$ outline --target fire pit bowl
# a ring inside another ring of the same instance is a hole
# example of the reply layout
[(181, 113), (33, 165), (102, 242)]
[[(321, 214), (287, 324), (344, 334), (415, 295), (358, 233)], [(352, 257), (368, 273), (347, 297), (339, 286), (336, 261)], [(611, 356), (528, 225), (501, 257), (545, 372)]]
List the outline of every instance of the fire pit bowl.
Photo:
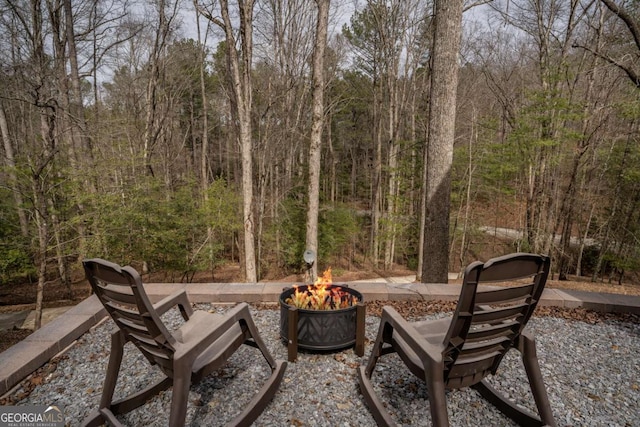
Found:
[[(362, 348), (364, 340), (364, 311), (363, 298), (361, 293), (346, 286), (334, 285), (328, 285), (327, 288), (337, 291), (356, 302), (344, 308), (332, 309), (321, 309), (299, 308), (286, 302), (295, 294), (296, 290), (301, 293), (307, 293), (314, 285), (303, 285), (285, 289), (280, 296), (280, 333), (283, 340), (289, 345), (290, 355), (289, 360), (295, 359), (295, 348), (292, 356), (292, 347), (318, 351), (326, 351), (342, 349), (356, 344), (356, 352), (358, 352), (357, 338), (362, 335)], [(297, 324), (297, 328), (292, 327)]]

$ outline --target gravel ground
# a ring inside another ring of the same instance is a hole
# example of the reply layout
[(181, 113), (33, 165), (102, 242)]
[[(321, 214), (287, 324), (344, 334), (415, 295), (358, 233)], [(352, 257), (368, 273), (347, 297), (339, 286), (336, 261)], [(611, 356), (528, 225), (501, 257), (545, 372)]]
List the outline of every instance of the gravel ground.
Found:
[[(592, 324), (554, 317), (534, 317), (529, 324), (537, 338), (538, 354), (553, 411), (559, 426), (640, 426), (640, 326), (637, 321), (622, 321), (610, 318)], [(379, 318), (367, 315), (366, 324), (367, 347), (364, 358), (357, 357), (351, 349), (329, 354), (300, 353), (297, 363), (289, 363), (284, 379), (272, 402), (253, 425), (260, 426), (375, 426), (374, 421), (359, 394), (355, 368), (366, 360), (377, 331)], [(87, 333), (57, 361), (56, 367), (42, 370), (31, 395), (16, 404), (57, 404), (63, 406), (70, 425), (78, 425), (85, 416), (97, 407), (109, 353), (109, 334), (116, 327), (109, 319)], [(243, 346), (222, 370), (192, 388), (187, 416), (187, 426), (222, 425), (231, 419), (271, 373), (256, 349)], [(381, 397), (398, 423), (405, 425), (430, 425), (426, 386), (406, 369), (396, 356), (386, 356), (379, 362), (374, 379)], [(515, 426), (471, 389), (448, 393), (449, 417), (453, 426)], [(492, 383), (523, 406), (534, 409), (523, 368), (516, 351), (510, 351)], [(116, 398), (142, 388), (160, 376), (132, 345), (127, 345)], [(170, 389), (121, 420), (133, 426), (163, 426), (167, 424), (171, 395)], [(279, 338), (279, 311), (251, 309), (261, 335), (276, 358), (287, 359), (286, 347)], [(176, 311), (170, 311), (163, 319), (175, 325), (179, 318)], [(214, 307), (214, 311), (223, 312), (226, 308)], [(428, 315), (419, 318), (433, 318), (443, 315)], [(199, 309), (212, 309), (205, 305), (198, 305)]]

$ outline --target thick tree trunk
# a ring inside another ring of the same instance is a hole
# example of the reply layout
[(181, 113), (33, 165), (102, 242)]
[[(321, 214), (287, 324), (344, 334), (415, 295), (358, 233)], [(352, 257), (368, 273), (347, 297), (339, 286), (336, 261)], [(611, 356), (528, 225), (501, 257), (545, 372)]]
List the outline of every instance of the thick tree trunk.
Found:
[(458, 80), (458, 56), (460, 45), (463, 4), (463, 0), (436, 0), (435, 5), (435, 30), (432, 63), (431, 88), (429, 119), (429, 140), (427, 146), (426, 214), (424, 236), (425, 240), (421, 281), (427, 283), (432, 282), (447, 283), (449, 264), (449, 224), (451, 171), (455, 130), (456, 96)]
[[(330, 0), (316, 0), (318, 10), (315, 43), (313, 53), (313, 63), (312, 78), (313, 82), (312, 105), (312, 119), (310, 140), (309, 161), (308, 206), (306, 228), (306, 249), (318, 254), (318, 228), (319, 194), (322, 132), (324, 124), (324, 55), (327, 42), (328, 19)], [(312, 283), (317, 277), (318, 259), (316, 255), (316, 262), (312, 265), (309, 273)]]

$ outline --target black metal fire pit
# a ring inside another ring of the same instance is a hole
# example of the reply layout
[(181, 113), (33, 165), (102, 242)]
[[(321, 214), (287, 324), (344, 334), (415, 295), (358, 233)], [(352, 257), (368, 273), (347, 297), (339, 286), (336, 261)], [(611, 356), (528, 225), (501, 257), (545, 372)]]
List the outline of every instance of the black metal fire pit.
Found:
[[(334, 285), (328, 285), (357, 298), (357, 303), (346, 308), (327, 310), (319, 310), (298, 308), (285, 302), (295, 293), (296, 288), (287, 288), (280, 296), (280, 307), (281, 311), (280, 324), (280, 332), (282, 339), (288, 344), (289, 361), (294, 361), (297, 356), (297, 348), (315, 351), (329, 351), (341, 349), (355, 345), (355, 352), (361, 357), (364, 353), (364, 331), (365, 309), (361, 293), (346, 286)], [(306, 292), (310, 285), (297, 286), (299, 292)]]

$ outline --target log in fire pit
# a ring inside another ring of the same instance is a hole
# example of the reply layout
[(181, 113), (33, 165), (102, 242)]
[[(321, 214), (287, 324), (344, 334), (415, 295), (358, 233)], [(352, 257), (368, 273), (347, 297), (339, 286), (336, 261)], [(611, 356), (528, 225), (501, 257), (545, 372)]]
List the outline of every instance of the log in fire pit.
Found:
[(328, 351), (341, 349), (355, 345), (355, 351), (358, 356), (364, 355), (364, 332), (365, 310), (361, 293), (346, 286), (336, 285), (331, 284), (331, 272), (328, 270), (314, 285), (303, 285), (285, 289), (280, 296), (280, 307), (281, 311), (280, 326), (280, 333), (282, 338), (288, 345), (288, 359), (292, 362), (296, 359), (298, 347), (304, 349), (314, 351)]

